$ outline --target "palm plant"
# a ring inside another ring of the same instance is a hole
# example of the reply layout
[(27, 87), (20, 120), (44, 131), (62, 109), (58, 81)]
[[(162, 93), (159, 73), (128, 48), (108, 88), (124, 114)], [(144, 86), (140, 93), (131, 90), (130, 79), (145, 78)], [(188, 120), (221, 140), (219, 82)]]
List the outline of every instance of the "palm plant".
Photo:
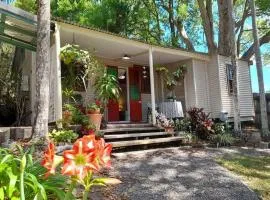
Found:
[(117, 78), (113, 75), (111, 75), (105, 72), (102, 76), (96, 78), (94, 85), (95, 89), (95, 94), (97, 95), (97, 99), (100, 100), (103, 105), (108, 105), (106, 104), (110, 101), (108, 100), (116, 100), (119, 98), (121, 89), (119, 86)]

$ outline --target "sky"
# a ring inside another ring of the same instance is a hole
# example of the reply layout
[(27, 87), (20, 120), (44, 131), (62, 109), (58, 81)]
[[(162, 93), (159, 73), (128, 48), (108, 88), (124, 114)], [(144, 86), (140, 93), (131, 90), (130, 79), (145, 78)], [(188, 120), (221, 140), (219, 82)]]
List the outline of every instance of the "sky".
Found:
[[(253, 64), (250, 68), (251, 79), (252, 85), (252, 91), (255, 92), (259, 92), (258, 79), (257, 74), (256, 63), (254, 59)], [(264, 81), (265, 87), (265, 91), (266, 91), (270, 92), (270, 65), (264, 65), (263, 68)], [(266, 44), (268, 45), (264, 45), (260, 48), (261, 50), (261, 52), (270, 52), (270, 43)]]

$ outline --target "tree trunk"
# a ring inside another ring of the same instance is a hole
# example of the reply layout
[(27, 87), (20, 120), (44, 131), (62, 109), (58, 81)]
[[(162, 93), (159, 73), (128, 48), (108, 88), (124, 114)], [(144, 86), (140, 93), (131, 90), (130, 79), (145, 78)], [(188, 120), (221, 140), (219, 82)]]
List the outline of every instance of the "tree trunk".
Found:
[(218, 0), (217, 3), (218, 1), (219, 20), (219, 37), (218, 42), (219, 40), (218, 47), (218, 53), (221, 55), (226, 56), (230, 56), (231, 51), (230, 40), (230, 23), (229, 25), (230, 18), (230, 14), (228, 6), (229, 2), (228, 0)]
[(36, 63), (36, 97), (34, 109), (34, 116), (33, 133), (32, 138), (34, 141), (47, 136), (48, 130), (48, 122), (49, 100), (49, 83), (50, 61), (50, 0), (39, 0), (39, 4), (37, 16), (38, 23), (37, 26), (37, 40)]
[(212, 0), (207, 0), (205, 4), (203, 0), (197, 0), (198, 3), (203, 25), (204, 31), (206, 38), (208, 48), (208, 52), (211, 54), (216, 53), (217, 46), (216, 45), (214, 41), (214, 30), (213, 23), (212, 4)]
[(254, 0), (250, 0), (250, 4), (252, 15), (252, 20), (254, 43), (254, 47), (256, 62), (257, 73), (259, 85), (260, 101), (260, 106), (261, 122), (261, 126), (262, 136), (267, 136), (269, 135), (269, 131), (267, 115), (266, 99), (264, 87), (264, 83), (263, 72), (261, 55), (260, 48), (259, 40), (258, 36), (258, 32), (256, 22), (256, 13), (255, 4)]
[(234, 116), (234, 128), (235, 132), (240, 132), (241, 130), (240, 114), (239, 105), (238, 94), (238, 90), (237, 81), (238, 83), (237, 76), (237, 70), (238, 72), (237, 63), (237, 57), (235, 35), (235, 24), (233, 6), (233, 0), (226, 0), (227, 4), (229, 19), (229, 23), (228, 21), (229, 27), (229, 31), (230, 45), (229, 45), (231, 48), (230, 52), (232, 68), (233, 68), (233, 96)]

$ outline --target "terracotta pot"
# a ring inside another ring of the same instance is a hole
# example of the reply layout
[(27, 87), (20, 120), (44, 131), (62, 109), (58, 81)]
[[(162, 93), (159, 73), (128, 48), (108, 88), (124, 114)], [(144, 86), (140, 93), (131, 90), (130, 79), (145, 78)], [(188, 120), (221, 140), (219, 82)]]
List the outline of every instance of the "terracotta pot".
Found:
[(100, 109), (95, 109), (97, 110), (88, 110), (88, 114), (100, 114)]
[(174, 133), (174, 128), (172, 127), (164, 127), (165, 131), (165, 132), (170, 133)]
[(95, 125), (97, 131), (101, 129), (100, 128), (102, 117), (103, 115), (99, 113), (100, 114), (88, 114), (89, 121)]

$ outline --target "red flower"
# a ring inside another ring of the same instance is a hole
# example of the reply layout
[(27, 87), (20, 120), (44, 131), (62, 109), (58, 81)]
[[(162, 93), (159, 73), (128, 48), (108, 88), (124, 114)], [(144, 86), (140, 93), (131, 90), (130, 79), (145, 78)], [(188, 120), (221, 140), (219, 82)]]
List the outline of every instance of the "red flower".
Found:
[(41, 163), (41, 165), (45, 167), (48, 170), (46, 174), (45, 173), (45, 177), (47, 177), (51, 174), (55, 174), (56, 168), (61, 162), (63, 157), (55, 155), (55, 147), (53, 143), (51, 141), (48, 146), (48, 148), (44, 153), (44, 157)]
[(97, 166), (96, 166), (94, 161), (95, 157), (95, 136), (93, 135), (89, 135), (79, 139), (75, 142), (72, 149), (70, 150), (66, 150), (63, 155), (64, 157), (64, 164), (62, 170), (62, 174), (79, 177), (77, 178), (82, 179), (87, 175), (88, 171), (98, 170)]

